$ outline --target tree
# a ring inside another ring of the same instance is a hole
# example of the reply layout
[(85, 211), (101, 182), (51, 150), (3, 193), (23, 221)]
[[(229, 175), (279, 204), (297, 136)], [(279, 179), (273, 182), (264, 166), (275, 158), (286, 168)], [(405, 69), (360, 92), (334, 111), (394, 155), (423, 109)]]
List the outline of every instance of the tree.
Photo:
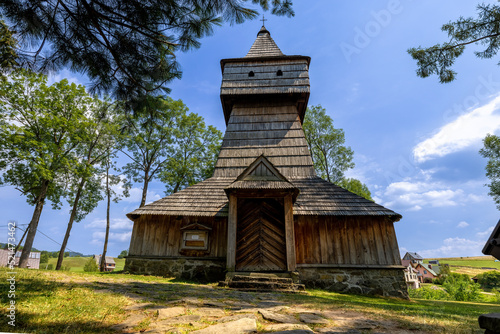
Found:
[(64, 175), (72, 174), (78, 163), (75, 151), (80, 143), (80, 136), (85, 127), (84, 116), (92, 100), (81, 85), (69, 84), (66, 79), (47, 87), (47, 77), (23, 70), (10, 74), (9, 81), (4, 78), (0, 82), (0, 167), (3, 171), (3, 183), (10, 184), (20, 191), (34, 208), (19, 266), (26, 267), (28, 259), (36, 233), (39, 220), (46, 199), (50, 200), (55, 208), (60, 207), (60, 200), (65, 188)]
[(118, 255), (118, 259), (122, 259), (127, 256), (128, 256), (128, 250), (124, 250)]
[(17, 40), (14, 38), (13, 33), (5, 23), (0, 16), (0, 73), (9, 71), (17, 66), (17, 54), (16, 50), (17, 44)]
[[(58, 70), (67, 67), (77, 72), (85, 73), (93, 83), (91, 91), (110, 92), (117, 99), (128, 100), (138, 92), (149, 92), (164, 88), (163, 84), (181, 76), (175, 53), (179, 50), (183, 51), (199, 47), (201, 38), (212, 34), (215, 27), (223, 22), (238, 23), (257, 17), (258, 12), (242, 5), (250, 0), (196, 0), (170, 1), (159, 0), (145, 1), (140, 0), (118, 1), (103, 0), (83, 1), (67, 1), (3, 0), (0, 4), (0, 13), (14, 24), (12, 28), (25, 43), (20, 50), (20, 58), (23, 66), (40, 71)], [(290, 16), (294, 15), (290, 0), (251, 0), (253, 4), (258, 4), (266, 11), (271, 3), (273, 14)]]
[(500, 6), (492, 4), (481, 4), (477, 6), (477, 18), (470, 17), (466, 18), (462, 17), (452, 23), (452, 21), (442, 26), (442, 30), (448, 33), (449, 41), (426, 48), (411, 48), (407, 51), (417, 62), (417, 75), (423, 78), (433, 74), (438, 75), (441, 83), (447, 83), (455, 80), (457, 73), (451, 69), (455, 61), (464, 51), (467, 45), (472, 44), (481, 44), (486, 46), (484, 50), (474, 52), (478, 58), (489, 59), (496, 55), (500, 47)]
[(43, 263), (48, 263), (49, 261), (49, 255), (47, 251), (42, 251), (40, 257), (40, 261), (41, 265)]
[(493, 197), (498, 209), (500, 210), (500, 138), (495, 135), (488, 134), (483, 141), (483, 148), (479, 152), (482, 156), (488, 159), (486, 167), (486, 176), (490, 179), (490, 183), (488, 186), (490, 190), (489, 195)]
[(345, 140), (344, 130), (333, 128), (333, 121), (326, 113), (325, 109), (319, 106), (313, 106), (307, 109), (303, 125), (305, 135), (311, 154), (316, 171), (321, 178), (333, 183), (338, 183), (343, 179), (345, 171), (354, 167), (353, 158), (353, 152), (350, 147), (344, 146)]
[(124, 172), (132, 181), (142, 183), (143, 189), (140, 207), (145, 205), (149, 182), (156, 178), (158, 173), (165, 167), (167, 161), (171, 154), (175, 126), (179, 121), (179, 117), (187, 112), (187, 107), (183, 104), (181, 100), (176, 101), (169, 97), (149, 97), (144, 102), (136, 111), (135, 115), (127, 115), (123, 117), (123, 121), (126, 134), (121, 151), (132, 161), (125, 165)]
[(362, 197), (371, 201), (373, 201), (371, 194), (367, 186), (360, 181), (356, 179), (352, 178), (344, 178), (339, 182), (336, 184), (340, 186), (342, 186), (341, 187)]
[(98, 266), (95, 259), (91, 257), (85, 264), (83, 270), (84, 268), (84, 272), (97, 272), (98, 270)]
[(212, 176), (222, 141), (222, 133), (213, 126), (206, 127), (202, 117), (193, 113), (180, 115), (174, 134), (173, 148), (165, 166), (160, 173), (160, 180), (166, 185), (166, 195), (174, 193), (182, 189)]
[(481, 297), (481, 292), (480, 285), (472, 281), (467, 274), (462, 274), (452, 273), (447, 276), (443, 284), (443, 286), (452, 299), (458, 301), (472, 301), (477, 300)]
[[(95, 98), (92, 104), (87, 117), (87, 125), (81, 136), (80, 145), (77, 151), (80, 161), (76, 169), (74, 174), (69, 175), (67, 183), (69, 185), (65, 195), (72, 208), (70, 212), (70, 216), (64, 239), (61, 245), (60, 254), (64, 252), (66, 248), (74, 221), (79, 222), (84, 219), (86, 215), (94, 210), (103, 198), (103, 187), (99, 173), (99, 165), (104, 164), (109, 153), (109, 148), (114, 146), (116, 141), (119, 137), (118, 124), (113, 121), (113, 117), (117, 104)], [(62, 265), (63, 257), (59, 255), (56, 267), (56, 271), (60, 269)]]
[(499, 288), (500, 286), (500, 272), (496, 271), (488, 271), (477, 275), (478, 281), (478, 285), (479, 283), (482, 288), (492, 289), (493, 288)]

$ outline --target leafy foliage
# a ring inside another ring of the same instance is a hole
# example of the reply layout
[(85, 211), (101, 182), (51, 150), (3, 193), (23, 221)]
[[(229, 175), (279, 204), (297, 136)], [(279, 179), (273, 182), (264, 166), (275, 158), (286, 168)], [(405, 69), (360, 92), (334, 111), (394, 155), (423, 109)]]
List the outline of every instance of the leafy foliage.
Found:
[(48, 263), (49, 261), (49, 256), (48, 252), (44, 251), (42, 251), (40, 257), (40, 261), (41, 265), (43, 263)]
[(500, 138), (495, 135), (488, 134), (483, 141), (483, 147), (479, 153), (484, 157), (488, 159), (486, 167), (486, 176), (490, 179), (490, 183), (488, 186), (490, 190), (489, 195), (493, 197), (498, 209), (500, 209)]
[[(24, 42), (19, 54), (22, 66), (39, 71), (59, 70), (66, 67), (78, 72), (85, 73), (93, 82), (92, 91), (109, 92), (119, 100), (128, 100), (143, 93), (165, 88), (162, 85), (182, 75), (174, 53), (199, 47), (201, 38), (212, 34), (215, 27), (225, 22), (238, 23), (257, 17), (258, 12), (243, 5), (247, 0), (195, 0), (173, 1), (156, 0), (148, 1), (137, 0), (121, 1), (104, 0), (84, 1), (67, 1), (5, 0), (0, 3), (0, 11), (9, 21), (14, 23), (13, 28)], [(290, 16), (294, 15), (290, 0), (252, 0), (252, 4), (259, 4), (265, 11), (271, 5), (273, 14)]]
[(437, 44), (431, 47), (425, 48), (420, 47), (416, 48), (410, 48), (408, 52), (417, 62), (418, 67), (417, 71), (417, 75), (424, 78), (434, 74), (438, 75), (441, 83), (447, 83), (456, 79), (456, 73), (451, 68), (457, 58), (463, 54), (466, 46), (473, 43), (485, 45), (485, 49), (481, 51), (476, 51), (475, 54), (478, 58), (488, 59), (494, 56), (498, 53), (500, 46), (500, 6), (492, 4), (480, 4), (477, 8), (478, 13), (477, 18), (468, 17), (468, 18), (461, 17), (457, 20), (446, 24), (442, 26), (442, 30), (446, 32), (450, 40), (442, 44)]
[(128, 255), (128, 250), (124, 250), (118, 255), (118, 259), (122, 259)]
[(319, 176), (332, 183), (337, 183), (341, 181), (346, 170), (354, 167), (353, 158), (353, 152), (350, 147), (344, 146), (345, 142), (344, 130), (333, 128), (333, 120), (326, 113), (325, 109), (319, 106), (313, 106), (307, 109), (303, 125), (305, 136), (307, 140), (315, 168)]
[(17, 65), (17, 53), (16, 51), (17, 41), (14, 37), (12, 32), (5, 23), (0, 16), (0, 72), (7, 72), (12, 69)]
[(448, 294), (449, 294), (452, 300), (461, 301), (472, 301), (480, 299), (481, 295), (481, 290), (479, 284), (475, 283), (470, 279), (468, 275), (462, 274), (453, 273), (448, 275), (443, 284), (443, 286)]
[(478, 283), (482, 288), (486, 288), (490, 289), (495, 288), (500, 288), (500, 272), (496, 271), (489, 271), (478, 275), (477, 277), (478, 279)]
[(450, 300), (450, 295), (444, 290), (440, 288), (433, 286), (422, 286), (421, 288), (417, 289), (409, 289), (409, 294), (410, 298), (426, 299), (433, 300)]
[(98, 265), (97, 264), (94, 258), (91, 257), (85, 264), (84, 267), (84, 272), (95, 272), (99, 271)]
[(344, 178), (337, 183), (337, 185), (341, 186), (341, 187), (354, 193), (362, 197), (371, 201), (373, 201), (371, 194), (367, 186), (360, 181), (356, 179), (350, 178)]
[(69, 175), (77, 173), (79, 163), (77, 151), (88, 124), (85, 114), (92, 106), (92, 98), (88, 96), (83, 86), (68, 83), (66, 79), (47, 87), (47, 77), (21, 70), (10, 74), (9, 79), (1, 78), (0, 85), (0, 168), (3, 172), (3, 178), (0, 183), (7, 183), (15, 187), (26, 197), (28, 202), (35, 206), (20, 261), (20, 267), (25, 266), (36, 234), (38, 222), (46, 199), (50, 200), (54, 208), (60, 208), (61, 198), (65, 193), (66, 184), (64, 181)]
[(483, 141), (484, 147), (480, 150), (480, 154), (484, 157), (489, 159), (486, 168), (486, 176), (491, 180), (491, 184), (489, 184), (490, 192), (489, 194), (493, 197), (499, 208), (500, 208), (500, 138), (495, 135), (488, 134)]
[(166, 195), (174, 193), (182, 189), (212, 176), (222, 140), (222, 133), (213, 126), (206, 127), (202, 117), (193, 113), (181, 115), (179, 121), (176, 125), (174, 136), (173, 149), (169, 158), (166, 162), (166, 166), (161, 172), (160, 178), (166, 187)]
[(127, 163), (123, 169), (126, 175), (132, 180), (143, 184), (143, 193), (140, 206), (145, 205), (148, 186), (149, 182), (157, 177), (166, 184), (167, 193), (175, 192), (186, 186), (191, 185), (211, 175), (219, 149), (222, 135), (218, 130), (211, 126), (206, 127), (201, 116), (191, 113), (187, 115), (188, 109), (181, 100), (174, 100), (169, 97), (149, 97), (134, 115), (124, 116), (124, 125), (126, 136), (121, 151), (130, 158), (131, 162)]

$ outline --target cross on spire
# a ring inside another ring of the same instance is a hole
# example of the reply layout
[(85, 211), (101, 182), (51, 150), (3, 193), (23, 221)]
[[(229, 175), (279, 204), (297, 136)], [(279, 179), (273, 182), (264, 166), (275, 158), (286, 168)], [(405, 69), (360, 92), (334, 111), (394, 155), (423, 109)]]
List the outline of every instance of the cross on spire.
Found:
[(263, 18), (261, 20), (263, 23), (263, 27), (265, 25), (264, 22), (268, 20), (266, 19), (265, 18), (263, 13)]

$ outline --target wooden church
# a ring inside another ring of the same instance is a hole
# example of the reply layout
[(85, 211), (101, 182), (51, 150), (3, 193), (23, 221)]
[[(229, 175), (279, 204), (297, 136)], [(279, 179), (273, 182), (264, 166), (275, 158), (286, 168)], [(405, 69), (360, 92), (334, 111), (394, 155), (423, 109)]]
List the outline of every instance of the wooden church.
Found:
[(399, 214), (326, 181), (316, 175), (302, 126), (310, 92), (309, 74), (310, 57), (297, 55), (289, 56), (283, 54), (272, 38), (268, 30), (263, 25), (245, 58), (221, 59), (222, 81), (220, 96), (227, 127), (213, 177), (127, 214), (134, 223), (129, 252), (124, 270), (134, 273), (158, 275), (216, 281), (237, 273), (277, 273), (293, 275), (308, 286), (343, 292), (407, 297), (406, 285), (393, 223), (402, 218)]

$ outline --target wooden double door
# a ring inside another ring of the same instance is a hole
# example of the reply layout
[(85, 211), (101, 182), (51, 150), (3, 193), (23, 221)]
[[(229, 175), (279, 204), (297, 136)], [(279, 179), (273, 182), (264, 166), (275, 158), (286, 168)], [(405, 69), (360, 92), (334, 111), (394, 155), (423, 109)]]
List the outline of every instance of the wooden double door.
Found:
[(236, 271), (268, 272), (279, 271), (286, 271), (287, 267), (285, 231), (285, 216), (283, 198), (238, 198), (237, 213), (236, 244)]

